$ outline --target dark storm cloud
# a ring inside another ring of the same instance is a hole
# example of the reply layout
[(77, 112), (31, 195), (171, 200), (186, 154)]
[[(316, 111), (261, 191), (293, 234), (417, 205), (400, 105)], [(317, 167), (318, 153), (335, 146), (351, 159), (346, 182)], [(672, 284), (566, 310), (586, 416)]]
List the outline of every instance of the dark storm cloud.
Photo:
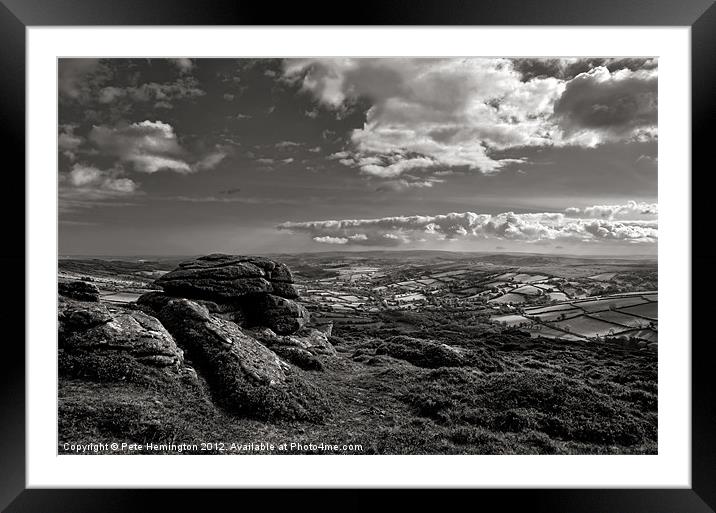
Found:
[(579, 75), (567, 83), (564, 92), (554, 106), (554, 117), (559, 120), (559, 125), (569, 133), (578, 132), (585, 129), (598, 131), (613, 137), (629, 136), (639, 129), (655, 129), (657, 122), (657, 77), (655, 73), (647, 71), (632, 72), (627, 69), (612, 73), (605, 67), (599, 67)]

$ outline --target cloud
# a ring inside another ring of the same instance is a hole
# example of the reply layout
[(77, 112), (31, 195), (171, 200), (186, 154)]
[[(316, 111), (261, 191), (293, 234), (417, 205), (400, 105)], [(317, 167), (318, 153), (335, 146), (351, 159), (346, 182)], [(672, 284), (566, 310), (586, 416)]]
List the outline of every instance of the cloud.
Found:
[(393, 180), (388, 180), (381, 182), (380, 186), (376, 188), (376, 192), (391, 191), (398, 192), (410, 189), (420, 189), (431, 188), (436, 184), (444, 183), (445, 179), (431, 178), (421, 179), (406, 175), (407, 177)]
[(148, 82), (137, 86), (118, 87), (109, 86), (99, 89), (97, 93), (97, 101), (101, 104), (114, 104), (121, 101), (140, 102), (156, 102), (154, 107), (172, 108), (172, 102), (183, 99), (200, 97), (206, 94), (199, 86), (198, 81), (192, 77), (182, 77), (173, 82), (165, 83)]
[(320, 243), (329, 244), (334, 244), (343, 245), (348, 243), (350, 239), (342, 237), (321, 236), (313, 237), (313, 240)]
[(269, 166), (271, 165), (280, 163), (286, 165), (292, 163), (295, 159), (291, 157), (277, 160), (278, 159), (262, 157), (255, 160), (260, 164)]
[(61, 102), (75, 102), (83, 106), (94, 108), (87, 112), (88, 119), (108, 112), (115, 119), (131, 112), (134, 103), (153, 102), (155, 108), (171, 109), (176, 101), (188, 98), (195, 98), (207, 94), (201, 88), (197, 79), (190, 75), (195, 66), (190, 59), (169, 59), (168, 62), (179, 70), (179, 77), (172, 82), (160, 83), (154, 82), (136, 83), (141, 74), (135, 69), (139, 66), (153, 67), (151, 61), (127, 61), (123, 59), (61, 59), (58, 66), (58, 88)]
[(156, 199), (164, 201), (174, 202), (201, 203), (223, 203), (228, 204), (233, 203), (264, 206), (269, 205), (280, 205), (296, 207), (305, 205), (307, 201), (319, 201), (323, 199), (318, 197), (300, 198), (284, 198), (261, 196), (256, 196), (246, 197), (224, 191), (219, 191), (217, 195), (201, 196), (195, 196), (177, 195), (157, 196)]
[(651, 138), (656, 135), (657, 117), (657, 70), (644, 70), (632, 71), (627, 69), (611, 72), (605, 67), (600, 66), (578, 75), (566, 84), (564, 92), (554, 106), (554, 116), (569, 138), (586, 134), (597, 137), (598, 141), (611, 140), (639, 137)]
[(274, 146), (277, 148), (291, 148), (300, 146), (300, 144), (293, 141), (281, 141)]
[(175, 59), (169, 59), (170, 63), (177, 67), (180, 73), (187, 74), (191, 72), (195, 67), (195, 65), (192, 59), (186, 58), (177, 58)]
[[(371, 176), (394, 178), (415, 168), (448, 167), (463, 167), (485, 173), (496, 172), (521, 159), (503, 159), (496, 157), (496, 151), (533, 146), (574, 145), (593, 147), (606, 141), (639, 136), (646, 141), (654, 134), (650, 124), (655, 100), (651, 95), (656, 83), (656, 69), (645, 61), (640, 64), (648, 69), (633, 71), (626, 67), (611, 73), (606, 67), (571, 77), (534, 73), (527, 78), (526, 66), (514, 60), (489, 58), (439, 59), (289, 59), (284, 62), (284, 79), (310, 94), (327, 110), (350, 111), (364, 104), (368, 105), (364, 126), (351, 132), (349, 147), (342, 152), (341, 162)], [(636, 135), (635, 128), (646, 130)], [(365, 159), (378, 159), (368, 164)], [(631, 114), (635, 119), (625, 121)]]
[(99, 59), (81, 59), (60, 59), (58, 65), (58, 88), (61, 99), (82, 100), (87, 99), (96, 85), (108, 76), (108, 69), (102, 65)]
[(172, 126), (163, 122), (146, 120), (142, 122), (114, 127), (94, 126), (89, 133), (89, 140), (104, 154), (116, 157), (123, 162), (131, 164), (136, 172), (153, 173), (163, 169), (167, 169), (181, 173), (191, 173), (193, 168), (183, 159), (185, 152), (179, 144)]
[(436, 162), (429, 158), (424, 157), (410, 158), (406, 158), (397, 154), (392, 160), (392, 162), (387, 164), (374, 164), (372, 159), (359, 159), (360, 171), (365, 174), (385, 178), (391, 178), (396, 177), (409, 170), (414, 170), (418, 168), (426, 168), (435, 166)]
[(59, 127), (58, 142), (58, 148), (65, 156), (71, 160), (75, 160), (76, 156), (76, 152), (84, 142), (84, 138), (74, 133), (74, 132), (77, 127), (74, 125), (62, 125)]
[(173, 128), (170, 124), (159, 121), (152, 121), (146, 120), (138, 123), (117, 125), (112, 127), (102, 126), (93, 126), (89, 133), (88, 138), (102, 156), (108, 156), (115, 157), (121, 163), (129, 164), (134, 171), (151, 174), (163, 170), (168, 170), (184, 174), (213, 169), (225, 158), (226, 153), (218, 150), (203, 156), (194, 162), (190, 154), (179, 143)]
[(123, 170), (119, 169), (102, 170), (90, 165), (75, 163), (67, 175), (62, 175), (61, 181), (64, 181), (66, 185), (79, 189), (79, 192), (91, 197), (124, 195), (133, 193), (137, 190), (138, 186), (133, 180), (120, 176)]
[[(479, 214), (470, 212), (429, 215), (400, 216), (371, 219), (354, 219), (283, 223), (276, 228), (295, 233), (305, 233), (317, 242), (330, 244), (379, 246), (420, 243), (428, 241), (473, 240), (491, 239), (531, 243), (554, 242), (575, 242), (598, 243), (603, 242), (632, 243), (655, 243), (658, 239), (658, 225), (656, 220), (573, 217), (577, 212), (569, 208), (570, 216), (563, 213), (523, 213)], [(615, 212), (614, 216), (639, 211), (636, 202), (622, 210)], [(585, 210), (588, 216), (600, 214), (596, 206)]]
[(577, 217), (603, 219), (629, 219), (633, 220), (640, 219), (656, 219), (658, 215), (658, 204), (632, 201), (621, 205), (596, 205), (583, 208), (569, 208), (565, 210), (565, 214), (570, 217)]
[(634, 71), (645, 69), (656, 69), (659, 61), (655, 58), (516, 58), (511, 59), (515, 68), (522, 73), (524, 81), (536, 78), (554, 77), (563, 80), (570, 80), (581, 73), (585, 73), (598, 66), (605, 66), (610, 72), (625, 69)]
[(401, 155), (399, 163), (355, 165), (363, 172), (375, 176), (395, 177), (408, 170), (431, 165), (462, 166), (490, 173), (509, 163), (488, 155), (488, 148), (502, 148), (546, 143), (549, 134), (545, 130), (545, 118), (551, 114), (551, 106), (564, 88), (563, 82), (553, 78), (532, 80), (526, 83), (506, 59), (324, 59), (320, 60), (288, 60), (284, 70), (285, 78), (301, 84), (302, 89), (311, 93), (327, 108), (348, 109), (362, 97), (370, 103), (364, 127), (352, 132), (350, 152), (358, 160), (367, 157)]
[(209, 154), (202, 158), (194, 164), (192, 168), (197, 171), (201, 171), (208, 170), (215, 168), (218, 164), (222, 162), (227, 155), (224, 151), (216, 151)]

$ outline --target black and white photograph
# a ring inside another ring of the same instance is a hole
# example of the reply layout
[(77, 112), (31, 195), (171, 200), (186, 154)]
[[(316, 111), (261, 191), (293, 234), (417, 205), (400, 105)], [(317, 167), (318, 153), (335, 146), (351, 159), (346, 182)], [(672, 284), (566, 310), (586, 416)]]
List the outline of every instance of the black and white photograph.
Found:
[(658, 57), (565, 57), (196, 58), (58, 58), (57, 454), (65, 455), (551, 455), (657, 455), (658, 451)]

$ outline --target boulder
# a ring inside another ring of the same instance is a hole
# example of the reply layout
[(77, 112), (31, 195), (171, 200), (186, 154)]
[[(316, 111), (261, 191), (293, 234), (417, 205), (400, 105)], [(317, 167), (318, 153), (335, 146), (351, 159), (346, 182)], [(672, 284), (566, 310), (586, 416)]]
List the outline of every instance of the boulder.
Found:
[(62, 296), (79, 301), (98, 302), (100, 297), (100, 292), (96, 285), (85, 281), (62, 281), (58, 283), (58, 293)]
[[(95, 315), (92, 310), (87, 310), (93, 317), (91, 323), (85, 323), (82, 329), (74, 322), (64, 322), (63, 339), (63, 349), (69, 353), (89, 353), (131, 356), (135, 360), (140, 363), (157, 367), (171, 367), (177, 370), (183, 361), (183, 353), (176, 345), (174, 340), (158, 320), (139, 310), (127, 310), (109, 316), (108, 320), (102, 319), (99, 314)], [(81, 309), (84, 305), (65, 309), (64, 316), (73, 319), (84, 314)]]
[(179, 342), (189, 353), (195, 362), (204, 362), (204, 367), (209, 366), (214, 382), (220, 382), (225, 389), (236, 382), (248, 380), (261, 384), (270, 385), (285, 382), (284, 366), (277, 356), (246, 334), (235, 324), (211, 315), (206, 307), (190, 300), (167, 297), (163, 305), (156, 313), (163, 325), (173, 333)]
[(295, 286), (291, 283), (276, 282), (272, 282), (271, 285), (273, 294), (279, 296), (290, 299), (298, 299), (299, 295), (298, 291)]
[(416, 366), (426, 368), (453, 367), (469, 366), (471, 363), (464, 353), (457, 348), (436, 341), (419, 339), (403, 335), (398, 335), (381, 342), (375, 350), (375, 355), (386, 355), (398, 359), (404, 360)]
[(328, 339), (328, 336), (323, 332), (317, 329), (309, 328), (304, 328), (292, 335), (284, 336), (283, 340), (287, 343), (301, 347), (306, 349), (312, 353), (317, 355), (334, 356), (337, 354), (335, 349)]
[(263, 295), (271, 293), (288, 298), (295, 298), (299, 295), (292, 284), (293, 278), (287, 265), (262, 257), (239, 256), (220, 254), (212, 254), (189, 261), (181, 263), (178, 268), (160, 277), (156, 282), (169, 295), (191, 299), (202, 299), (221, 302), (239, 301), (248, 296)]
[(271, 284), (265, 279), (260, 277), (229, 280), (221, 280), (208, 278), (204, 279), (189, 279), (183, 278), (177, 279), (173, 277), (165, 281), (160, 281), (169, 273), (155, 282), (162, 287), (167, 294), (178, 297), (184, 297), (194, 299), (206, 299), (220, 301), (232, 301), (252, 295), (267, 294), (273, 290)]
[[(285, 264), (263, 257), (237, 256), (221, 254), (212, 254), (179, 264), (178, 268), (160, 277), (156, 282), (168, 296), (189, 299), (204, 306), (210, 314), (243, 327), (266, 326), (281, 334), (293, 333), (303, 327), (310, 318), (306, 309), (292, 300), (299, 297), (290, 269)], [(143, 299), (147, 304), (152, 301), (151, 296)]]
[(217, 303), (212, 301), (200, 300), (194, 300), (194, 302), (203, 306), (213, 315), (219, 318), (233, 322), (240, 326), (247, 326), (250, 322), (249, 314), (246, 308), (240, 304), (230, 303)]
[(265, 326), (270, 328), (275, 332), (282, 335), (294, 333), (303, 327), (310, 319), (310, 314), (303, 306), (289, 299), (273, 295), (267, 295), (257, 301), (254, 307), (254, 323), (261, 326)]
[(143, 296), (137, 301), (140, 307), (151, 310), (173, 336), (208, 382), (214, 396), (220, 404), (235, 413), (255, 418), (313, 419), (322, 416), (326, 409), (322, 394), (299, 376), (293, 374), (290, 366), (234, 323), (211, 314), (205, 306), (191, 300), (150, 293)]
[(89, 329), (108, 322), (113, 319), (110, 313), (104, 305), (92, 302), (83, 303), (71, 300), (67, 300), (61, 297), (58, 304), (58, 327), (59, 339), (61, 346), (65, 338), (75, 332)]
[(336, 351), (327, 338), (326, 334), (316, 329), (304, 328), (292, 335), (282, 336), (277, 334), (269, 328), (264, 328), (254, 332), (254, 337), (281, 357), (305, 370), (323, 370), (323, 364), (318, 356), (336, 356)]

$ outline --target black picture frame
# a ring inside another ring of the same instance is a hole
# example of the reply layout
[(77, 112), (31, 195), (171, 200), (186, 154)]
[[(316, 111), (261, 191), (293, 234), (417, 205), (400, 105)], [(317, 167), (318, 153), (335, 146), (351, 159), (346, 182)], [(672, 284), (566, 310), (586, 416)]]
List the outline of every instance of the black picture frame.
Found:
[[(0, 257), (4, 271), (5, 300), (6, 335), (1, 346), (4, 364), (0, 373), (0, 507), (9, 512), (142, 511), (159, 507), (180, 511), (206, 511), (226, 500), (255, 500), (258, 491), (210, 490), (135, 490), (25, 489), (25, 337), (24, 322), (26, 309), (24, 275), (18, 271), (25, 268), (25, 178), (19, 169), (25, 169), (25, 30), (31, 26), (100, 25), (347, 25), (410, 25), (691, 26), (692, 116), (692, 277), (713, 268), (716, 252), (707, 231), (712, 187), (712, 126), (716, 109), (716, 7), (711, 0), (588, 0), (497, 0), (469, 2), (465, 0), (364, 1), (356, 5), (333, 3), (324, 7), (318, 2), (277, 4), (240, 1), (160, 0), (0, 0), (0, 121), (1, 143), (6, 166), (3, 178), (9, 197), (0, 202), (3, 216), (6, 249)], [(716, 510), (716, 396), (713, 342), (704, 328), (711, 303), (702, 290), (692, 286), (692, 317), (692, 340), (673, 341), (692, 345), (692, 489), (572, 489), (472, 490), (468, 499), (485, 508), (498, 503), (501, 510), (560, 512), (707, 512)], [(328, 505), (346, 504), (345, 499), (332, 498), (333, 491), (325, 491), (321, 499)], [(292, 500), (302, 491), (271, 492), (272, 502), (289, 493)], [(411, 491), (412, 499), (424, 500), (424, 491)]]

